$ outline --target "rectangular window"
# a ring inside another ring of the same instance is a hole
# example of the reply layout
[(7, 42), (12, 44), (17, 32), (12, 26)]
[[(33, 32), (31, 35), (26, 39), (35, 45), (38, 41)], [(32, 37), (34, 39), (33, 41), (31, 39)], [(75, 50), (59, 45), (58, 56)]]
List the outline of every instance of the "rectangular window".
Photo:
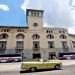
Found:
[(48, 41), (48, 48), (54, 48), (54, 41)]
[(5, 49), (7, 44), (7, 41), (0, 41), (0, 49)]
[(73, 48), (75, 48), (75, 41), (72, 41)]
[(39, 11), (37, 14), (38, 18), (39, 16)]
[(62, 41), (62, 48), (68, 48), (67, 41)]
[(24, 41), (17, 41), (16, 44), (17, 48), (23, 48), (24, 46)]
[(31, 12), (31, 16), (33, 16), (33, 12)]
[(34, 12), (34, 16), (36, 17), (36, 12)]

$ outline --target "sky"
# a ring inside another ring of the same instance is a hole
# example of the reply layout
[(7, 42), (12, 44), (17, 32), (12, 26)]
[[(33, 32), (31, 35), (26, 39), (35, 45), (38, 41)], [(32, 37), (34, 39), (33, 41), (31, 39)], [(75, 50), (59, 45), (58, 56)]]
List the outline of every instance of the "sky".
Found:
[(0, 0), (0, 25), (3, 26), (3, 25), (6, 26), (4, 25), (9, 26), (24, 26), (28, 25), (26, 23), (26, 9), (35, 9), (44, 10), (44, 18), (43, 23), (46, 28), (46, 26), (49, 27), (58, 27), (56, 28), (60, 27), (67, 28), (69, 32), (70, 33), (75, 34), (75, 0)]

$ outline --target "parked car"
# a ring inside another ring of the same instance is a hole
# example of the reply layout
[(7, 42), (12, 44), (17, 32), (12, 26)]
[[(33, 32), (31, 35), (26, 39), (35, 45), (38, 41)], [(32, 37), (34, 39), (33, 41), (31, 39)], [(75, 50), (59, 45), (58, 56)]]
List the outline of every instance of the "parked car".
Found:
[(62, 69), (62, 63), (59, 61), (50, 61), (46, 60), (48, 61), (44, 60), (42, 60), (40, 61), (28, 62), (22, 62), (21, 67), (21, 71), (27, 71), (25, 70), (36, 71), (38, 69), (59, 69), (57, 70)]

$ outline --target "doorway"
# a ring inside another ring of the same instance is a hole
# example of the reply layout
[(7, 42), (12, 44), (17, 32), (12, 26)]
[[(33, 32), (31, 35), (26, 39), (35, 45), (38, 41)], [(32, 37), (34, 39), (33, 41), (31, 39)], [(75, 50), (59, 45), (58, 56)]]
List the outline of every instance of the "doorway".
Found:
[(34, 52), (33, 54), (33, 59), (40, 58), (41, 58), (41, 54), (39, 53), (35, 54)]
[(56, 52), (49, 52), (49, 59), (55, 59), (56, 57)]

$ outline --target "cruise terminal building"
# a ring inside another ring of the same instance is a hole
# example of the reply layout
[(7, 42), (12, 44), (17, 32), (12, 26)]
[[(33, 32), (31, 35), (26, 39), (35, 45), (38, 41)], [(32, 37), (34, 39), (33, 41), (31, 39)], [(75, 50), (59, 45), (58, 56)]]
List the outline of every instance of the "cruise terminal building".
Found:
[(57, 28), (43, 27), (43, 15), (44, 11), (42, 10), (27, 9), (26, 12), (26, 16), (27, 26), (23, 27), (13, 26), (0, 26), (0, 54), (10, 53), (8, 54), (16, 53), (20, 53), (22, 54), (24, 58), (28, 59), (43, 58), (47, 58), (51, 57), (52, 58), (53, 56), (57, 56), (58, 58), (58, 54), (61, 52), (75, 52), (75, 35), (73, 34), (69, 34), (67, 29), (63, 28)]

